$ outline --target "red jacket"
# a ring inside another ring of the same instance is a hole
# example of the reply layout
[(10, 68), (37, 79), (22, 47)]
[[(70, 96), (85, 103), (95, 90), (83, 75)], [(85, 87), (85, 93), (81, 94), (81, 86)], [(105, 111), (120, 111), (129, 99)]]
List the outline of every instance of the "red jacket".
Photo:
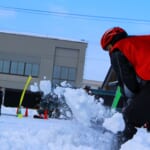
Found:
[(115, 43), (110, 51), (110, 56), (115, 49), (119, 49), (126, 57), (133, 66), (134, 67), (136, 72), (138, 76), (144, 80), (150, 80), (150, 35), (145, 35), (141, 36), (133, 36), (125, 38)]

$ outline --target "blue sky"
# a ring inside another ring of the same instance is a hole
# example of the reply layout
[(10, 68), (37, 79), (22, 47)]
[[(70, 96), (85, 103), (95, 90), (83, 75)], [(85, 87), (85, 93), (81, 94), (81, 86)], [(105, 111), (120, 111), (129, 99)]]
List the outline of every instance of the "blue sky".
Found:
[[(84, 0), (24, 0), (0, 0), (0, 31), (14, 32), (47, 36), (59, 38), (79, 40), (83, 39), (88, 42), (88, 48), (87, 48), (85, 65), (84, 74), (84, 79), (96, 80), (100, 81), (104, 80), (106, 74), (109, 68), (110, 64), (109, 58), (108, 54), (101, 49), (99, 44), (100, 38), (105, 31), (106, 30), (114, 26), (119, 26), (124, 28), (130, 34), (146, 34), (150, 33), (150, 8), (149, 10), (150, 3), (149, 1), (135, 0), (127, 0), (123, 1), (117, 0), (94, 0), (92, 1)], [(56, 12), (65, 13), (68, 15), (56, 15)], [(53, 12), (55, 13), (44, 13), (40, 11)], [(34, 10), (41, 10), (35, 12)], [(75, 14), (77, 15), (70, 15)]]

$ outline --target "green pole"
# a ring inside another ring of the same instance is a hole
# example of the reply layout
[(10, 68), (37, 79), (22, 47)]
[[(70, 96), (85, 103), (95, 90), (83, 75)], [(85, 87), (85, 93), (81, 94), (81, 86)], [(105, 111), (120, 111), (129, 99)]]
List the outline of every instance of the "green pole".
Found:
[(112, 108), (116, 109), (118, 104), (121, 97), (121, 95), (120, 86), (118, 86), (116, 90), (115, 96), (113, 100), (112, 107)]

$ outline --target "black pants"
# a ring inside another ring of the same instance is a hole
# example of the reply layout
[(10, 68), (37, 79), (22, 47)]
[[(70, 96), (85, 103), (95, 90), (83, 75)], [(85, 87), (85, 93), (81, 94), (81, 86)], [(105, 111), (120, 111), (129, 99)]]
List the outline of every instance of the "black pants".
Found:
[(144, 125), (144, 123), (149, 122), (150, 122), (150, 82), (148, 82), (134, 98), (130, 104), (124, 109), (123, 114), (124, 118), (126, 123), (132, 124), (133, 126), (140, 127)]

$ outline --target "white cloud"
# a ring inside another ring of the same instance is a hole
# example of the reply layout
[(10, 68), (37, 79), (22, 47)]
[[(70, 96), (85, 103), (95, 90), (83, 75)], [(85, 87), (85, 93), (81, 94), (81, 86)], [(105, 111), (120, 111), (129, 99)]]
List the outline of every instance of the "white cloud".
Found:
[(16, 16), (16, 12), (12, 10), (8, 10), (0, 9), (0, 17), (11, 17)]

